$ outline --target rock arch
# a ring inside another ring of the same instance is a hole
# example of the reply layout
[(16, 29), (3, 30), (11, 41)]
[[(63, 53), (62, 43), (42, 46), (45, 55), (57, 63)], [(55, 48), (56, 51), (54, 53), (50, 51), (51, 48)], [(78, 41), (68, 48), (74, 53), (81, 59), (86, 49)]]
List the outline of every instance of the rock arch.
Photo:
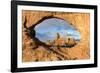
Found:
[(28, 27), (32, 26), (32, 25), (37, 23), (37, 22), (45, 17), (52, 18), (50, 17), (58, 18), (62, 19), (68, 22), (72, 25), (76, 27), (74, 28), (78, 28), (76, 29), (80, 32), (81, 38), (80, 43), (75, 46), (77, 47), (73, 47), (76, 49), (71, 49), (69, 50), (69, 54), (72, 58), (77, 57), (79, 59), (86, 59), (90, 57), (89, 55), (90, 45), (89, 47), (90, 41), (90, 14), (88, 13), (77, 13), (73, 12), (75, 13), (69, 12), (55, 12), (41, 11), (42, 12), (38, 11), (30, 11), (26, 10), (28, 11), (23, 10), (22, 13), (22, 20), (24, 23), (24, 16), (26, 16), (28, 20), (27, 25)]

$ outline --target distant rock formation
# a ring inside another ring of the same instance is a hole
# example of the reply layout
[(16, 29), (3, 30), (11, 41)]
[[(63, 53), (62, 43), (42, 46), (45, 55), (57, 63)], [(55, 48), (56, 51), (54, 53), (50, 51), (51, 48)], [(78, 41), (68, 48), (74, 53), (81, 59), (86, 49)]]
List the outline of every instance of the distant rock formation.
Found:
[(64, 38), (61, 37), (59, 33), (57, 33), (57, 38), (55, 40), (55, 44), (53, 45), (60, 46), (64, 46), (65, 45), (65, 41)]
[(51, 41), (52, 40), (48, 40), (47, 44), (51, 46), (55, 46), (59, 47), (57, 46), (62, 47), (72, 47), (76, 45), (76, 40), (74, 38), (70, 37), (69, 37), (65, 39), (63, 37), (62, 38), (58, 32), (57, 35), (56, 39)]
[(67, 47), (72, 47), (76, 45), (77, 44), (75, 39), (70, 37), (68, 38), (67, 38), (65, 43)]

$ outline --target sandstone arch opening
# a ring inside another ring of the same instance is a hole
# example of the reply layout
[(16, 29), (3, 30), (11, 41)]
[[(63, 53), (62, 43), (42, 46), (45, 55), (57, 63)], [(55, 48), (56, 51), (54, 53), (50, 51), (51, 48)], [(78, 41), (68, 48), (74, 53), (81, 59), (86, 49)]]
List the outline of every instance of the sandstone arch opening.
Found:
[[(37, 61), (35, 62), (42, 61), (50, 61), (67, 60), (75, 60), (90, 59), (90, 14), (88, 13), (82, 13), (66, 12), (54, 12), (42, 11), (38, 11), (30, 10), (32, 11), (23, 10), (22, 15), (23, 28), (22, 26), (23, 31), (21, 32), (23, 32), (22, 36), (23, 38), (22, 43), (23, 41), (23, 50), (22, 48), (23, 54), (22, 52), (23, 57), (22, 58), (23, 62), (32, 62), (33, 60), (33, 62)], [(40, 45), (42, 42), (41, 43), (37, 45), (37, 42), (35, 42), (36, 40), (35, 41), (36, 35), (33, 39), (28, 35), (26, 34), (30, 32), (27, 32), (24, 26), (25, 18), (27, 19), (26, 23), (27, 29), (28, 27), (31, 31), (31, 25), (34, 28), (38, 26), (38, 25), (42, 25), (39, 23), (41, 23), (47, 19), (53, 18), (57, 18), (65, 21), (66, 22), (68, 21), (70, 25), (74, 26), (79, 33), (80, 35), (80, 42), (78, 44), (71, 48), (67, 47), (67, 49), (66, 49), (62, 47), (59, 48), (59, 45), (58, 48), (50, 47), (47, 49), (46, 48), (44, 45)], [(51, 51), (49, 50), (50, 48), (51, 50)]]
[(55, 47), (59, 46), (60, 47), (70, 47), (70, 48), (75, 46), (80, 40), (81, 36), (80, 38), (80, 33), (79, 32), (76, 28), (66, 21), (60, 18), (52, 17), (53, 18), (49, 18), (42, 21), (38, 24), (36, 25), (34, 29), (36, 33), (35, 37), (39, 39), (41, 41), (50, 46)]

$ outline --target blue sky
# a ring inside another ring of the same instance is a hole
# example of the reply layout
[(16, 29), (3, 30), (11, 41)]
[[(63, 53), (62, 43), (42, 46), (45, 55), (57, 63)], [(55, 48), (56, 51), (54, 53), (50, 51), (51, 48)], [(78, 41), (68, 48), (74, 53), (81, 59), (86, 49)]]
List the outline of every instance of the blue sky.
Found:
[(56, 38), (56, 34), (59, 33), (62, 37), (67, 38), (68, 36), (72, 37), (76, 39), (80, 39), (80, 34), (76, 29), (76, 28), (71, 25), (67, 22), (63, 20), (55, 18), (53, 18), (45, 20), (39, 24), (35, 27), (36, 35), (36, 37), (40, 40), (44, 42), (48, 40), (54, 40)]

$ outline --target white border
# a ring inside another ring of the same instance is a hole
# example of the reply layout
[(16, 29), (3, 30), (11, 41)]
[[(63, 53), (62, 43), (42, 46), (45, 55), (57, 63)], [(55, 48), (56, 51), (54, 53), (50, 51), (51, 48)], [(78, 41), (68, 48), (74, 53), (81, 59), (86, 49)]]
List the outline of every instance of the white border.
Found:
[[(18, 16), (17, 20), (18, 24), (18, 30), (17, 28), (18, 34), (18, 41), (17, 39), (18, 44), (17, 45), (18, 47), (17, 50), (18, 48), (17, 57), (18, 62), (17, 60), (18, 63), (17, 64), (18, 68), (32, 67), (36, 67), (51, 66), (56, 66), (60, 65), (58, 66), (63, 65), (71, 65), (86, 64), (90, 64), (94, 63), (94, 10), (90, 9), (84, 9), (70, 8), (64, 8), (50, 7), (44, 7), (40, 6), (42, 7), (38, 6), (26, 6), (20, 5), (16, 8), (18, 8), (18, 13), (17, 11)], [(29, 62), (25, 63), (27, 62), (23, 63), (22, 60), (22, 10), (36, 10), (41, 11), (39, 10), (44, 11), (52, 11), (67, 12), (79, 12), (86, 13), (90, 13), (90, 26), (91, 24), (90, 29), (90, 41), (91, 39), (90, 44), (90, 50), (91, 48), (90, 53), (90, 59), (88, 60), (75, 60), (71, 61), (73, 60), (69, 61), (55, 61), (49, 62), (51, 61), (45, 62)]]

